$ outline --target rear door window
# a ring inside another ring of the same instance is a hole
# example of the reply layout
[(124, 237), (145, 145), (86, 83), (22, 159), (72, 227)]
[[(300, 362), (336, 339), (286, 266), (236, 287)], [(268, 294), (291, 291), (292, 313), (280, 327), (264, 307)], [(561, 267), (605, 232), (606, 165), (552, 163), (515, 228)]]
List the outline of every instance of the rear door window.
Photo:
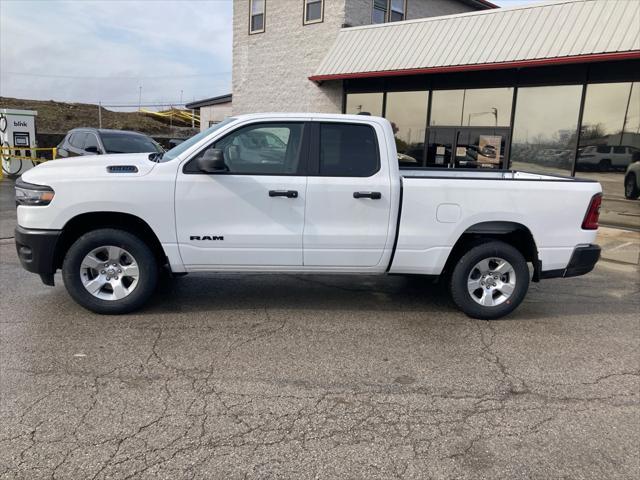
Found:
[(338, 123), (320, 123), (319, 130), (319, 144), (320, 148), (319, 159), (319, 176), (368, 177), (376, 173), (380, 168), (376, 135), (374, 130), (370, 125)]

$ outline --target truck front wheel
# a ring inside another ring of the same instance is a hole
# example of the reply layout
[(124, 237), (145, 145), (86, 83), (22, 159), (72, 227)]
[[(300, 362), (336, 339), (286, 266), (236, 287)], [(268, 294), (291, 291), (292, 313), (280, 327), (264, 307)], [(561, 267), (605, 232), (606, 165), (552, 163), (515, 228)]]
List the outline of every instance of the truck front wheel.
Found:
[(63, 279), (66, 289), (76, 302), (91, 311), (102, 314), (120, 314), (129, 312), (139, 308), (148, 300), (155, 290), (158, 278), (158, 265), (153, 253), (147, 244), (131, 233), (122, 230), (106, 228), (88, 232), (74, 242), (66, 254), (62, 269)]
[(457, 306), (470, 317), (487, 320), (500, 318), (510, 313), (517, 308), (524, 298), (529, 287), (529, 270), (525, 259), (519, 251), (510, 245), (499, 241), (492, 241), (473, 247), (458, 260), (453, 270), (450, 286), (452, 297)]

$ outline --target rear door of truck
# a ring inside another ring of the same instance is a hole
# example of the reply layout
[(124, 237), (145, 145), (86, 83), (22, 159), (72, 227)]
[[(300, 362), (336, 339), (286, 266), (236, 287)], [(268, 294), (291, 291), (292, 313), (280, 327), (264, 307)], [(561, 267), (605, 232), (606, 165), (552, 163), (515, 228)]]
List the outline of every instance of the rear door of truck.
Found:
[(385, 251), (393, 241), (392, 234), (389, 227), (393, 202), (389, 167), (385, 148), (381, 149), (385, 133), (381, 125), (374, 122), (330, 119), (326, 121), (313, 121), (310, 147), (303, 240), (304, 265), (312, 267), (338, 267), (367, 268), (379, 266), (383, 261)]

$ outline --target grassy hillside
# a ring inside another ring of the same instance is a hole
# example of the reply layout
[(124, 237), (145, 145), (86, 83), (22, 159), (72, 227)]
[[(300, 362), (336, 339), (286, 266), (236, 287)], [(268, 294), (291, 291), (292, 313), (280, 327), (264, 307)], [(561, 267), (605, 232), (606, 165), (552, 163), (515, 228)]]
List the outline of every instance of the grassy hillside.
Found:
[[(64, 133), (71, 129), (79, 127), (98, 127), (98, 106), (93, 104), (75, 103), (66, 103), (51, 101), (30, 100), (0, 97), (0, 108), (7, 108), (31, 110), (36, 110), (38, 114), (36, 125), (39, 133)], [(177, 128), (171, 129), (168, 120), (158, 119), (139, 112), (116, 112), (102, 108), (102, 127), (112, 129), (134, 130), (153, 135), (179, 136), (180, 137), (189, 136), (191, 132), (179, 131), (192, 126), (190, 124), (176, 119), (172, 124)]]

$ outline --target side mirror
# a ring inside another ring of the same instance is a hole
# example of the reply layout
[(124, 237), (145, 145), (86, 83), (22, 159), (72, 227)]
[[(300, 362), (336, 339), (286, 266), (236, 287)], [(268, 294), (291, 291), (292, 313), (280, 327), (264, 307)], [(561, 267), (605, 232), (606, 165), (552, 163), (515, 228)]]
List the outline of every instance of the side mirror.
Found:
[(198, 167), (201, 171), (209, 173), (224, 171), (228, 170), (227, 165), (225, 164), (223, 151), (219, 149), (212, 148), (205, 151), (203, 155), (197, 160)]
[(93, 154), (100, 154), (98, 147), (94, 146), (90, 146), (85, 149), (85, 152)]

